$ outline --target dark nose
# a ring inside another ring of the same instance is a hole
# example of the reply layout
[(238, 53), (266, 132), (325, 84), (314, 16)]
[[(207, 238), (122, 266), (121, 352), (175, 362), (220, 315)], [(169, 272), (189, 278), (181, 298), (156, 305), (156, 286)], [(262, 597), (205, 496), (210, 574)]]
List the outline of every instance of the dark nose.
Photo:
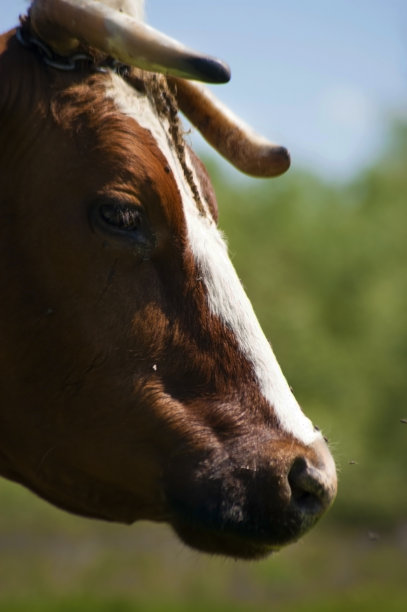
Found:
[(336, 495), (337, 489), (337, 479), (335, 465), (331, 454), (325, 442), (321, 439), (311, 446), (306, 456), (297, 457), (293, 462), (288, 475), (288, 482), (291, 489), (291, 507), (300, 517), (305, 529), (312, 525), (331, 505)]

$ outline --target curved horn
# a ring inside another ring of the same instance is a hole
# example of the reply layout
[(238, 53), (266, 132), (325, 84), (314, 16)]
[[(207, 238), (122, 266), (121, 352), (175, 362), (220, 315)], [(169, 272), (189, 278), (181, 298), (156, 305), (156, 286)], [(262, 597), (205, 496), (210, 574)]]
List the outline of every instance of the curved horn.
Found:
[(283, 147), (274, 144), (253, 132), (253, 130), (232, 113), (229, 109), (213, 96), (207, 88), (172, 77), (169, 82), (173, 85), (174, 92), (181, 110), (209, 143), (224, 157), (242, 172), (258, 177), (270, 177), (277, 176), (285, 172), (290, 167), (290, 157), (288, 151)]
[(185, 78), (217, 83), (227, 82), (230, 78), (230, 71), (228, 66), (220, 60), (199, 54), (185, 47), (171, 38), (136, 20), (132, 16), (114, 9), (96, 0), (34, 0), (30, 12), (32, 26), (36, 33), (58, 53), (64, 55), (71, 53), (81, 42), (113, 57), (123, 63), (136, 66), (142, 69)]

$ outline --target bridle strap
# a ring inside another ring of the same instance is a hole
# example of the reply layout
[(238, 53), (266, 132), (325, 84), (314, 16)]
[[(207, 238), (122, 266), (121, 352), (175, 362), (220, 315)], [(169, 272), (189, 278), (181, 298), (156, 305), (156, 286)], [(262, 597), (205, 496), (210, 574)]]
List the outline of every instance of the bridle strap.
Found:
[(89, 54), (81, 52), (73, 54), (69, 56), (62, 56), (55, 54), (51, 47), (30, 32), (25, 28), (19, 27), (16, 31), (16, 37), (19, 43), (25, 47), (32, 50), (38, 54), (43, 62), (48, 66), (55, 69), (65, 71), (78, 71), (85, 66), (99, 72), (105, 72), (109, 69), (113, 70), (123, 76), (128, 72), (128, 66), (119, 62), (113, 58), (106, 58), (100, 63), (96, 64), (94, 58)]

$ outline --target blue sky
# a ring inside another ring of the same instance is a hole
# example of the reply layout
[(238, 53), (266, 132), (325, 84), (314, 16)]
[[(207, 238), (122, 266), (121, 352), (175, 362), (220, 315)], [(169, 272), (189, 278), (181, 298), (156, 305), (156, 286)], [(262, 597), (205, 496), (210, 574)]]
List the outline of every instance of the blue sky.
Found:
[[(147, 3), (147, 20), (153, 26), (197, 49), (220, 57), (231, 63), (232, 79), (228, 85), (215, 87), (216, 94), (258, 131), (289, 148), (294, 168), (305, 166), (330, 179), (348, 178), (378, 155), (392, 116), (407, 116), (407, 0), (254, 0), (247, 2), (236, 0), (204, 0), (206, 2), (151, 0)], [(27, 4), (24, 0), (0, 0), (0, 26), (3, 31), (16, 24), (19, 13), (24, 12)], [(197, 148), (204, 146), (198, 138), (194, 138)]]

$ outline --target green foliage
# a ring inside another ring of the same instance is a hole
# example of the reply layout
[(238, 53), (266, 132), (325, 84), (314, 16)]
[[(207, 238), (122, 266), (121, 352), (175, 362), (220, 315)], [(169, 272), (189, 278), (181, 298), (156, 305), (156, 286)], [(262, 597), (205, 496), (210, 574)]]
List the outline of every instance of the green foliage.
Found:
[(306, 413), (321, 426), (330, 439), (341, 471), (338, 500), (333, 511), (337, 520), (386, 522), (405, 519), (407, 514), (407, 425), (401, 422), (407, 415), (407, 126), (396, 125), (389, 149), (379, 162), (348, 185), (327, 185), (314, 177), (293, 171), (277, 181), (243, 183), (237, 187), (227, 183), (216, 171), (212, 171), (220, 205), (220, 224), (228, 237), (232, 257), (265, 331), (270, 339), (285, 373)]

